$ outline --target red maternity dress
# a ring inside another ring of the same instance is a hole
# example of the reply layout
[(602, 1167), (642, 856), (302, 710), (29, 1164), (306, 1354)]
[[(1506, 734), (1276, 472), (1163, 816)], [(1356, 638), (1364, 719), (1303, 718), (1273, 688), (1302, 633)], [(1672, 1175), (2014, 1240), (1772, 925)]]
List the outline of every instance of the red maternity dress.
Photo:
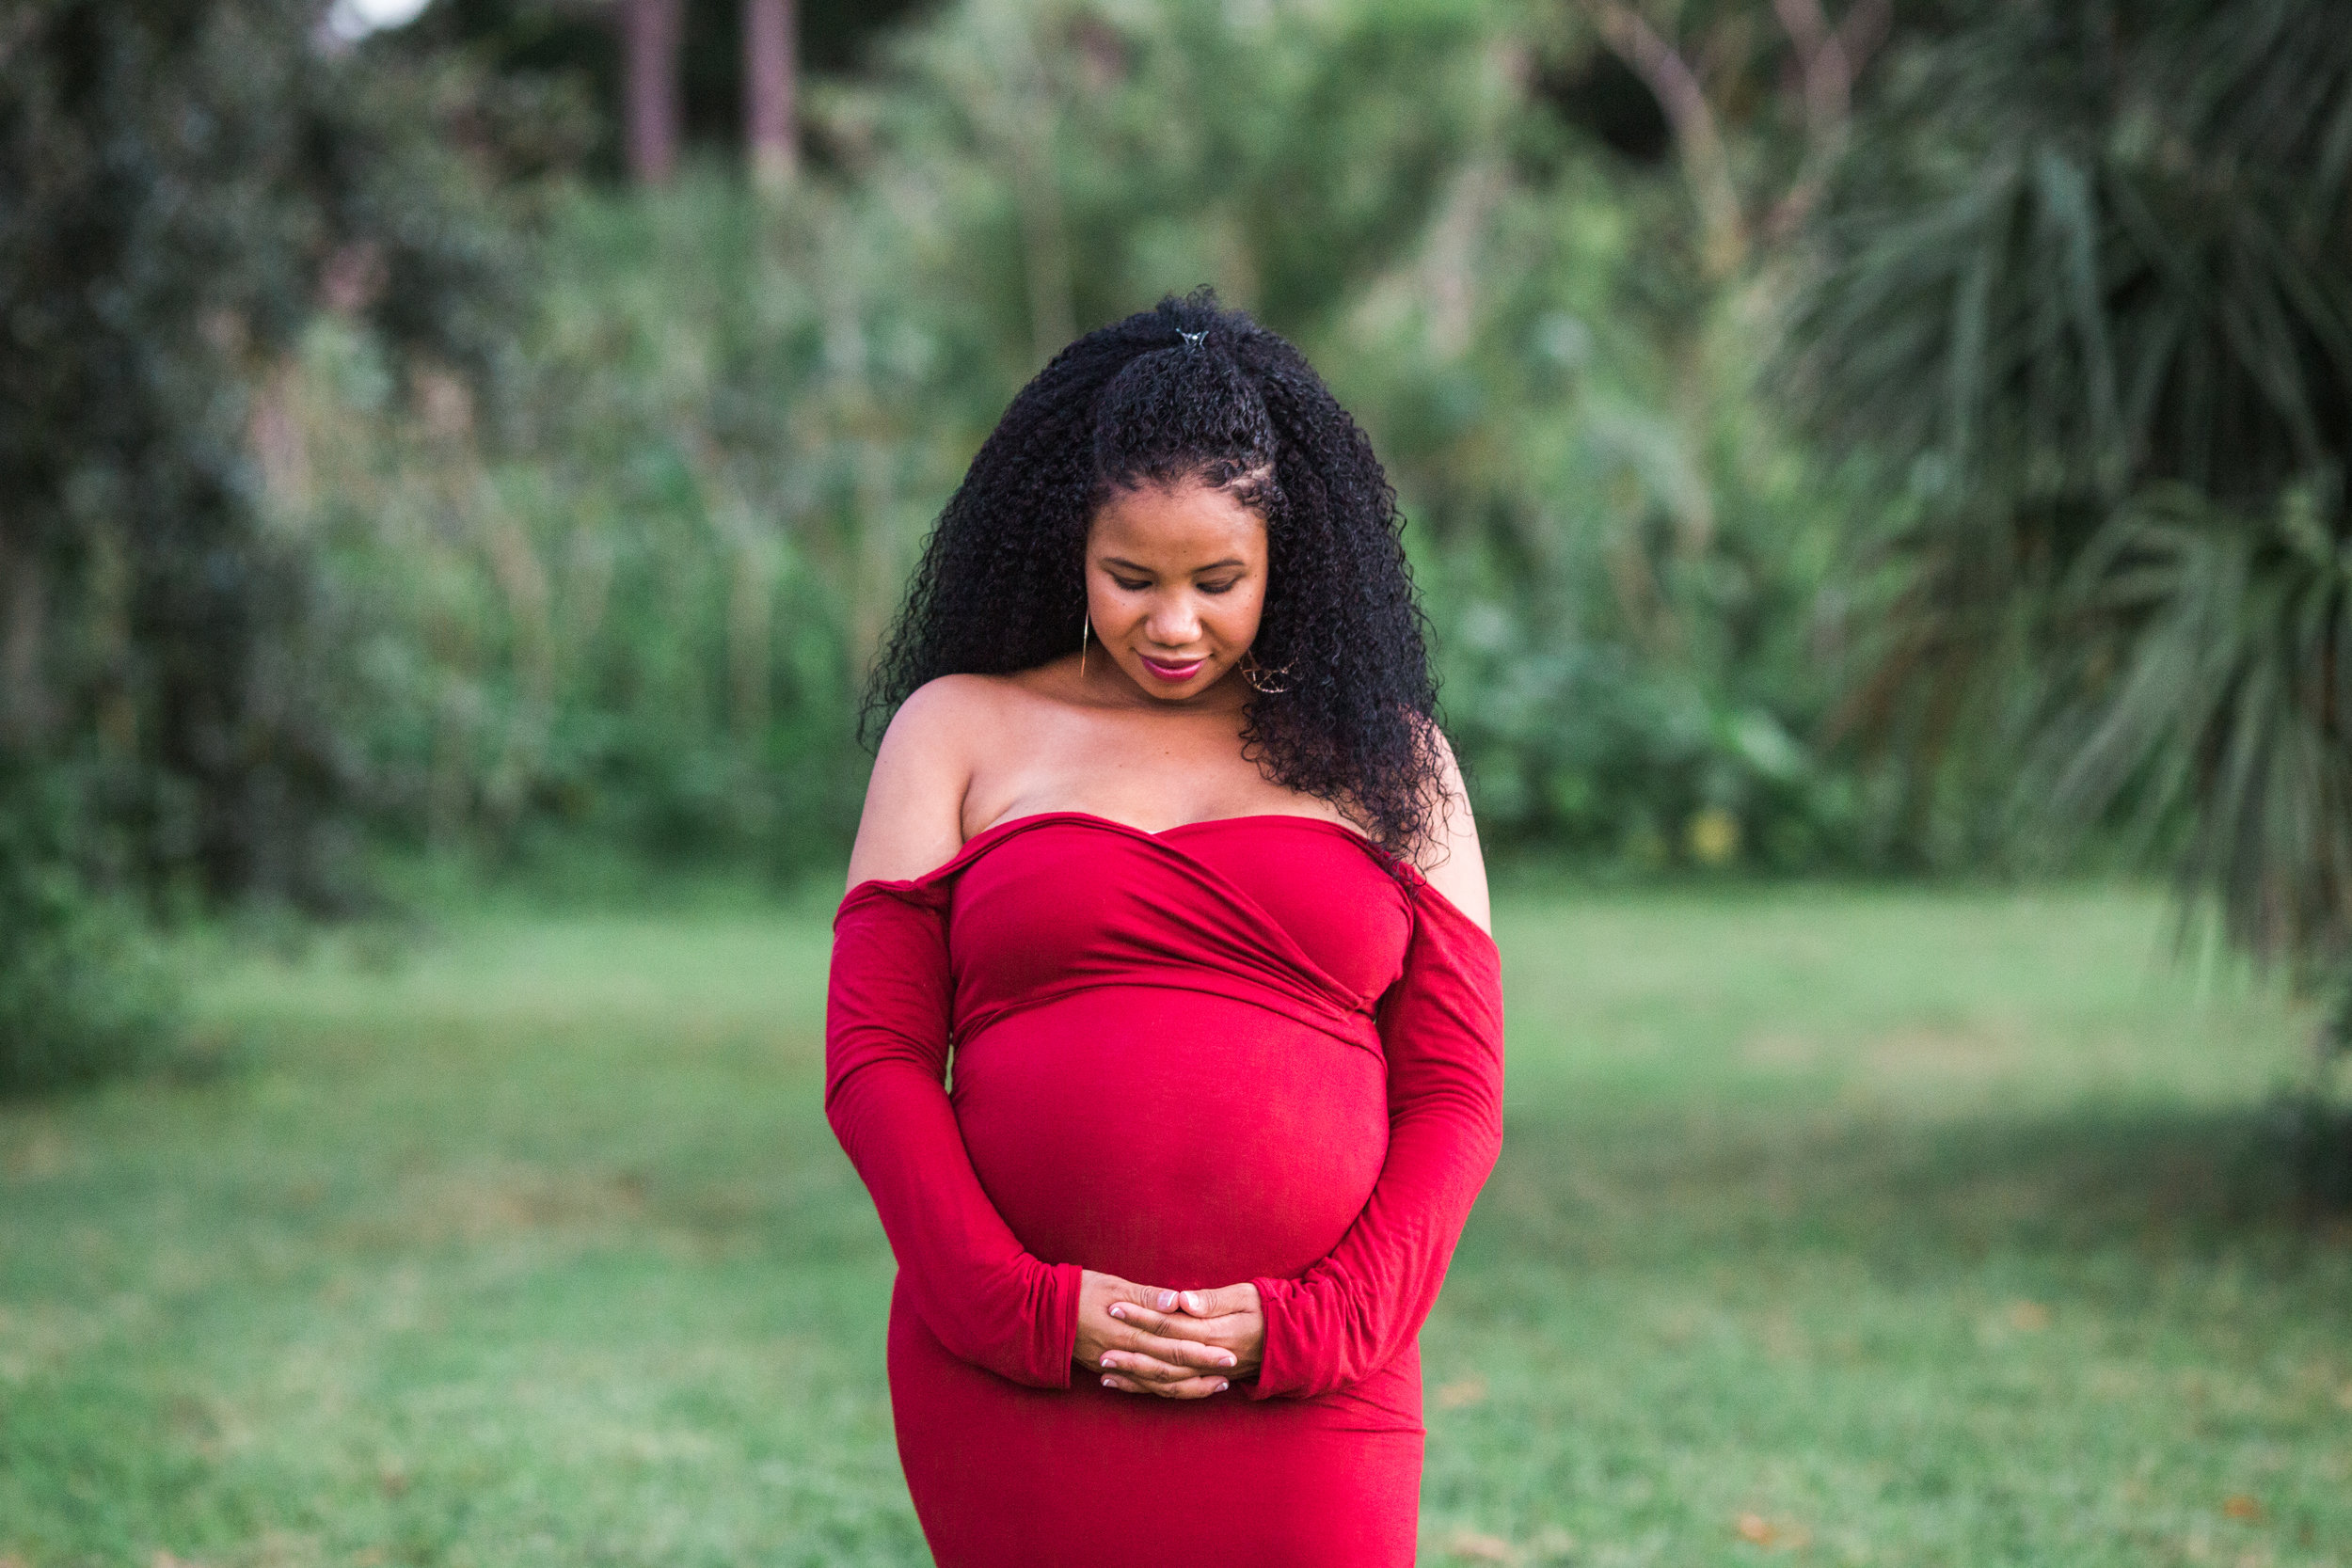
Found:
[[(860, 883), (837, 911), (828, 1012), (827, 1114), (873, 1197), (898, 1265), (887, 1355), (898, 1449), (920, 1523), (945, 1568), (1039, 1568), (1152, 1558), (1199, 1564), (1373, 1567), (1413, 1560), (1422, 1437), (1417, 1334), (1501, 1138), (1502, 1016), (1496, 949), (1485, 933), (1426, 882), (1338, 823), (1290, 815), (1214, 819), (1153, 833), (1087, 814), (1057, 811), (996, 824), (924, 878)], [(1081, 1266), (1170, 1289), (1256, 1283), (1267, 1317), (1259, 1377), (1196, 1402), (1112, 1391), (1073, 1361)]]

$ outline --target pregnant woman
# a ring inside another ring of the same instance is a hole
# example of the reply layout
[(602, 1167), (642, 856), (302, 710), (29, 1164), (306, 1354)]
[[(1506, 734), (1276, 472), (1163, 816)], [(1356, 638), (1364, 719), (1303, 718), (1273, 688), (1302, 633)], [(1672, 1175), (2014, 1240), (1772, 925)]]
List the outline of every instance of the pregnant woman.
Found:
[(915, 1509), (937, 1561), (951, 1568), (1134, 1561), (1367, 1568), (1413, 1560), (1422, 1439), (1417, 1335), (1501, 1138), (1502, 1006), (1480, 851), (1436, 701), (1392, 494), (1363, 436), (1291, 344), (1201, 293), (1088, 334), (1017, 396), (938, 522), (875, 682), (876, 709), (889, 712), (836, 924), (828, 1015), (827, 1114), (873, 1197), (898, 1264), (887, 1347), (897, 1440)]

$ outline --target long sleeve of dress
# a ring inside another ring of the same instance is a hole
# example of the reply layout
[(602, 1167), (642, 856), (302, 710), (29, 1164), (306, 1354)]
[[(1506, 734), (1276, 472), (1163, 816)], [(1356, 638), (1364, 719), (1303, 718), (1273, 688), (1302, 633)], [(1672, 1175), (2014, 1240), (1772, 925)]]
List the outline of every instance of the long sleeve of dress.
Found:
[(1025, 1251), (979, 1183), (945, 1087), (951, 1023), (952, 984), (942, 910), (931, 899), (901, 897), (879, 883), (853, 891), (836, 917), (827, 1006), (825, 1105), (830, 1125), (870, 1192), (914, 1308), (942, 1344), (957, 1356), (1017, 1383), (1042, 1387), (1068, 1387), (1074, 1350), (1081, 1269), (1046, 1263)]
[(1402, 974), (1384, 999), (1377, 1018), (1389, 1075), (1390, 1143), (1383, 1165), (1364, 1209), (1332, 1252), (1296, 1278), (1257, 1277), (1265, 1318), (1264, 1359), (1251, 1397), (1312, 1396), (1335, 1391), (1379, 1369), (1410, 1344), (1435, 1302), (1454, 1245), (1499, 1152), (1502, 1135), (1502, 1024), (1499, 966), (1493, 942), (1457, 909), (1417, 886), (1415, 927)]

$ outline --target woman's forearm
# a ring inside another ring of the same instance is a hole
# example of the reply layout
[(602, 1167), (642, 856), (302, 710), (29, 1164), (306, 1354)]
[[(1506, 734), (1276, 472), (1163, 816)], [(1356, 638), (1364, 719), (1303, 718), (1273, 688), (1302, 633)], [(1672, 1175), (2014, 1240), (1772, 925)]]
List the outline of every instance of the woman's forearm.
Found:
[(1499, 966), (1492, 942), (1448, 903), (1418, 899), (1416, 927), (1403, 975), (1384, 1002), (1379, 1023), (1389, 1066), (1391, 1139), (1384, 1164), (1364, 1209), (1335, 1249), (1298, 1277), (1255, 1279), (1266, 1321), (1263, 1361), (1253, 1396), (1312, 1396), (1348, 1386), (1384, 1366), (1411, 1342), (1435, 1302), (1455, 1243), (1500, 1148), (1502, 1132), (1502, 1029)]
[(915, 1310), (950, 1353), (1006, 1378), (1034, 1386), (1063, 1387), (1070, 1382), (1082, 1271), (1074, 1265), (1044, 1263), (1024, 1249), (978, 1181), (944, 1085), (951, 1012), (951, 984), (938, 911), (869, 883), (850, 895), (837, 918), (828, 1001), (826, 1113), (836, 1136), (870, 1192)]

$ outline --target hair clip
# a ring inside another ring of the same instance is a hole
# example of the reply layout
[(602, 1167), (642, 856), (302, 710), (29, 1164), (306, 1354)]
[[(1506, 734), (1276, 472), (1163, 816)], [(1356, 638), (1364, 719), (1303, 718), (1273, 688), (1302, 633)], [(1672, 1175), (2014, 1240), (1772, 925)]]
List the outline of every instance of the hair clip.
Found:
[(1180, 328), (1180, 335), (1184, 341), (1187, 346), (1196, 349), (1202, 346), (1206, 336), (1206, 329), (1196, 331), (1184, 331)]

